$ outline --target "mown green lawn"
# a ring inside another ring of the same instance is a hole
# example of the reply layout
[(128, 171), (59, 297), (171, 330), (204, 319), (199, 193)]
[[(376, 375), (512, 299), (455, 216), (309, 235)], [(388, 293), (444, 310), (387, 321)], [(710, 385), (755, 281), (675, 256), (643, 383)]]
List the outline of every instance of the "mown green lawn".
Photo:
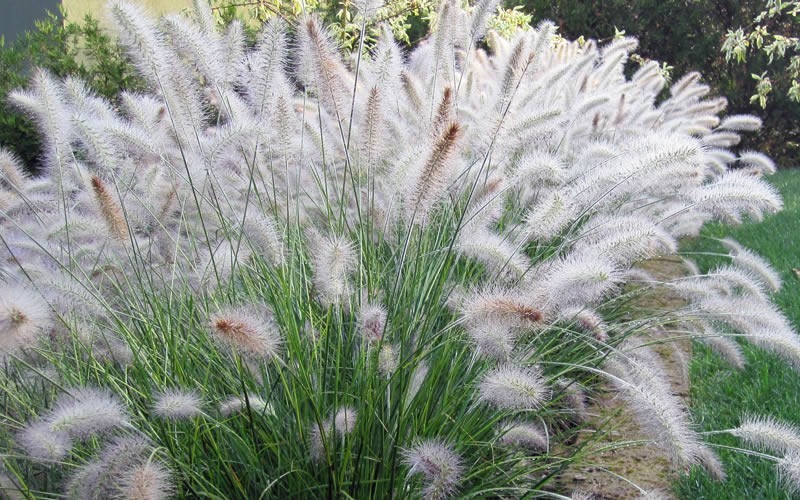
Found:
[[(770, 415), (800, 425), (800, 374), (772, 355), (745, 344), (748, 365), (744, 371), (736, 371), (705, 347), (696, 344), (691, 369), (691, 403), (694, 419), (703, 431), (729, 429), (738, 425), (743, 414)], [(718, 238), (730, 236), (767, 258), (782, 275), (785, 285), (773, 298), (796, 327), (800, 326), (800, 280), (791, 269), (800, 267), (800, 170), (784, 170), (769, 179), (783, 194), (785, 205), (784, 211), (768, 218), (760, 224), (746, 224), (733, 228), (715, 224), (706, 228), (700, 238), (686, 243), (682, 249), (687, 252), (722, 252), (722, 245), (707, 237)], [(694, 471), (675, 486), (675, 491), (680, 497), (690, 499), (757, 499), (791, 498), (781, 487), (773, 462), (746, 456), (719, 448), (719, 453), (726, 466), (728, 481), (717, 484), (701, 471)], [(742, 447), (742, 443), (737, 439), (727, 435), (714, 435), (710, 442), (722, 445)], [(719, 262), (717, 258), (696, 256), (697, 263), (705, 270)]]

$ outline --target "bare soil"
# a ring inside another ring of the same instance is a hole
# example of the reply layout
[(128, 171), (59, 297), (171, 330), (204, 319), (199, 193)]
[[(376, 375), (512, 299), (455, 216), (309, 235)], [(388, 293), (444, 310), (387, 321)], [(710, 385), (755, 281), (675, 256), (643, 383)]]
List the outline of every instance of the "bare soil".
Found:
[[(559, 480), (557, 486), (561, 491), (574, 492), (575, 498), (612, 499), (629, 499), (642, 498), (643, 489), (654, 496), (649, 498), (675, 498), (671, 490), (671, 486), (677, 475), (665, 453), (653, 443), (645, 444), (623, 445), (628, 442), (648, 440), (626, 410), (625, 404), (614, 389), (608, 386), (601, 386), (590, 403), (589, 414), (595, 416), (589, 421), (588, 429), (596, 428), (591, 423), (600, 424), (613, 417), (613, 429), (600, 440), (590, 445), (589, 453), (594, 465), (576, 465), (567, 470)], [(688, 364), (691, 357), (691, 341), (682, 340), (659, 344), (653, 349), (660, 357), (674, 395), (681, 397), (688, 404), (689, 395)], [(685, 275), (685, 269), (679, 259), (663, 259), (645, 263), (642, 267), (659, 280)], [(648, 300), (644, 307), (675, 307), (681, 305), (681, 299), (663, 294)]]

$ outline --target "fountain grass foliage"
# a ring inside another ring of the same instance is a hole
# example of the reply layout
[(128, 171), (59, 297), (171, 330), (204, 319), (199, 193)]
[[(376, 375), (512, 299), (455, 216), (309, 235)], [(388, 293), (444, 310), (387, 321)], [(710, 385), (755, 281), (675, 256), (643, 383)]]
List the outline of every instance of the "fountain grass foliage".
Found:
[[(591, 443), (615, 424), (592, 414), (590, 402), (598, 386), (612, 386), (650, 437), (680, 471), (700, 466), (721, 481), (726, 473), (671, 390), (652, 344), (690, 336), (728, 350), (734, 332), (798, 366), (800, 341), (787, 320), (768, 302), (773, 272), (758, 256), (732, 244), (732, 264), (718, 273), (702, 273), (687, 262), (687, 275), (659, 281), (637, 263), (677, 252), (676, 238), (697, 233), (706, 221), (757, 218), (782, 208), (781, 196), (760, 177), (775, 169), (764, 155), (731, 152), (740, 135), (761, 125), (756, 117), (717, 117), (726, 105), (691, 73), (671, 86), (669, 99), (658, 99), (666, 84), (656, 62), (626, 78), (623, 68), (637, 41), (626, 37), (603, 47), (561, 39), (549, 22), (502, 37), (484, 28), (497, 3), (487, 0), (468, 8), (447, 0), (439, 8), (436, 30), (414, 51), (405, 55), (386, 30), (373, 46), (342, 55), (320, 20), (309, 14), (290, 26), (276, 18), (266, 23), (255, 46), (248, 46), (238, 20), (221, 30), (202, 0), (190, 17), (174, 15), (155, 21), (131, 3), (110, 4), (120, 40), (149, 91), (122, 94), (114, 106), (75, 78), (57, 79), (43, 69), (9, 99), (35, 119), (42, 133), (44, 173), (30, 178), (13, 154), (0, 153), (2, 416), (2, 487), (7, 495), (32, 498), (301, 497), (476, 497), (545, 494), (559, 472), (590, 458)], [(358, 4), (361, 33), (374, 27), (377, 3)], [(784, 449), (770, 455), (785, 471), (797, 466), (797, 455)], [(724, 430), (756, 444), (760, 430), (745, 426)], [(668, 306), (647, 298), (666, 293), (682, 298)], [(634, 445), (626, 436), (614, 446)]]

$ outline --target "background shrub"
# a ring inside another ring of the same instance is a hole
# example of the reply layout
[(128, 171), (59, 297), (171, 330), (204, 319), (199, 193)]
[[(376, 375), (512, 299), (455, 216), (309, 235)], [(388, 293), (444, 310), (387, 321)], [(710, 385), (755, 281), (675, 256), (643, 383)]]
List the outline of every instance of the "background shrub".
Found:
[[(726, 96), (729, 101), (728, 111), (732, 113), (751, 112), (755, 106), (749, 102), (757, 83), (750, 74), (760, 74), (768, 68), (768, 58), (762, 53), (753, 54), (746, 65), (730, 65), (720, 50), (728, 30), (750, 22), (763, 8), (763, 3), (733, 0), (700, 1), (688, 0), (611, 0), (607, 1), (545, 0), (519, 0), (526, 11), (532, 14), (534, 20), (550, 19), (557, 23), (562, 35), (568, 38), (586, 37), (601, 40), (610, 40), (617, 30), (639, 37), (640, 44), (638, 52), (642, 57), (666, 62), (674, 67), (674, 74), (677, 78), (691, 70), (701, 71), (705, 81), (713, 87), (714, 93)], [(759, 134), (745, 140), (743, 146), (765, 150), (782, 165), (791, 166), (797, 156), (800, 115), (800, 106), (783, 93), (774, 93), (766, 108), (760, 113), (766, 126)]]

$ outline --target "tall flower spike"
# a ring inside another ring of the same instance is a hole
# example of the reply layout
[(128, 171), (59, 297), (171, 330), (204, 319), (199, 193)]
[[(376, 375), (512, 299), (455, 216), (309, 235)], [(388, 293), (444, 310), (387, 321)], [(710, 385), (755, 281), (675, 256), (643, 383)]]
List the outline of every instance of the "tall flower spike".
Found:
[(330, 306), (343, 303), (351, 292), (350, 275), (353, 271), (358, 261), (355, 247), (345, 236), (335, 236), (325, 237), (314, 233), (310, 239), (310, 253), (314, 270), (314, 284), (323, 306)]
[(202, 401), (196, 392), (176, 389), (171, 389), (157, 395), (153, 408), (154, 414), (161, 418), (176, 420), (191, 418), (202, 414)]
[(104, 389), (86, 388), (72, 388), (70, 394), (64, 394), (59, 397), (55, 407), (45, 419), (52, 431), (57, 432), (63, 432), (76, 439), (84, 439), (98, 433), (129, 425), (128, 417), (122, 405), (110, 391)]
[(165, 500), (172, 497), (174, 488), (170, 471), (160, 462), (149, 460), (141, 464), (136, 465), (123, 472), (118, 479), (119, 484), (117, 485), (118, 497), (128, 500)]
[(126, 220), (118, 202), (113, 197), (106, 183), (96, 176), (92, 176), (91, 181), (92, 187), (96, 197), (102, 217), (106, 224), (110, 235), (117, 240), (124, 241), (128, 239), (128, 228)]
[(778, 453), (800, 452), (800, 430), (797, 426), (787, 423), (778, 421), (770, 417), (757, 417), (751, 416), (744, 418), (739, 426), (731, 432), (734, 436), (739, 437), (752, 446), (767, 451)]
[(39, 335), (47, 331), (52, 325), (52, 316), (48, 305), (40, 295), (34, 293), (26, 288), (16, 285), (5, 285), (0, 288), (0, 356), (4, 353), (14, 353), (21, 349), (31, 347)]
[(423, 475), (423, 495), (426, 500), (439, 500), (454, 496), (464, 472), (461, 458), (452, 447), (439, 440), (427, 440), (418, 443), (403, 453), (403, 461), (409, 468), (409, 476), (419, 474)]
[(781, 481), (790, 494), (797, 494), (800, 490), (800, 451), (792, 450), (783, 457), (778, 463), (778, 470)]
[(442, 132), (435, 141), (431, 150), (411, 190), (407, 207), (409, 219), (413, 218), (418, 221), (424, 221), (430, 211), (436, 204), (446, 188), (446, 183), (451, 160), (457, 151), (457, 144), (462, 134), (460, 125), (456, 123), (450, 123), (444, 127)]
[(505, 445), (519, 447), (535, 452), (544, 452), (548, 450), (549, 445), (549, 441), (546, 430), (540, 426), (524, 422), (512, 422), (502, 428), (500, 442)]
[(371, 345), (379, 342), (383, 335), (387, 320), (387, 311), (381, 304), (367, 303), (361, 306), (359, 313), (358, 322), (358, 330), (360, 335), (367, 343)]
[(479, 384), (478, 400), (504, 410), (531, 410), (540, 408), (545, 401), (550, 398), (550, 391), (547, 387), (539, 370), (535, 368), (520, 367), (508, 364), (491, 370), (484, 375)]
[(224, 416), (229, 416), (244, 411), (249, 406), (252, 412), (257, 415), (261, 415), (265, 414), (274, 415), (274, 411), (272, 405), (257, 395), (248, 394), (246, 397), (242, 396), (232, 396), (223, 401), (220, 405), (220, 413)]
[(66, 432), (54, 431), (46, 421), (37, 421), (26, 426), (17, 436), (17, 443), (25, 452), (29, 458), (38, 461), (47, 462), (59, 460), (67, 456), (71, 449), (72, 445), (71, 440)]
[(260, 359), (269, 361), (278, 357), (282, 348), (282, 340), (276, 324), (262, 311), (256, 308), (248, 307), (233, 307), (226, 308), (211, 316), (209, 321), (210, 329), (216, 340), (244, 356), (255, 359)]

